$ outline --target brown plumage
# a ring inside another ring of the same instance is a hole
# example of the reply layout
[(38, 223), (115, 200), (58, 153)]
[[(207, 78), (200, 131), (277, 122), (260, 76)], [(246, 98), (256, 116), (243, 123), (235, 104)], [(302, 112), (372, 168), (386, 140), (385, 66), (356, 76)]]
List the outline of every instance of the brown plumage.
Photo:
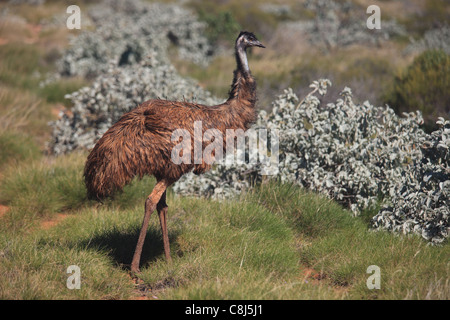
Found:
[[(139, 238), (131, 266), (131, 271), (136, 273), (139, 269), (139, 262), (150, 215), (156, 208), (159, 214), (166, 258), (170, 261), (169, 243), (166, 222), (167, 205), (165, 201), (166, 189), (184, 175), (192, 170), (198, 175), (209, 170), (210, 166), (204, 162), (200, 164), (194, 164), (193, 153), (190, 164), (175, 164), (171, 159), (172, 150), (179, 143), (171, 141), (172, 133), (178, 129), (185, 129), (190, 133), (191, 137), (192, 150), (194, 150), (194, 121), (202, 121), (202, 134), (209, 129), (216, 129), (222, 132), (224, 138), (223, 147), (225, 151), (226, 146), (225, 135), (226, 129), (248, 129), (256, 119), (255, 105), (256, 101), (256, 83), (249, 70), (246, 53), (246, 48), (253, 46), (264, 47), (251, 32), (241, 32), (236, 41), (235, 51), (237, 64), (228, 100), (222, 104), (214, 106), (208, 106), (184, 102), (168, 101), (159, 99), (146, 101), (133, 110), (123, 115), (103, 136), (97, 143), (88, 156), (84, 172), (85, 181), (89, 197), (100, 200), (111, 195), (120, 190), (136, 176), (153, 175), (157, 180), (157, 184), (146, 201), (144, 219)], [(203, 149), (207, 146), (203, 143)]]

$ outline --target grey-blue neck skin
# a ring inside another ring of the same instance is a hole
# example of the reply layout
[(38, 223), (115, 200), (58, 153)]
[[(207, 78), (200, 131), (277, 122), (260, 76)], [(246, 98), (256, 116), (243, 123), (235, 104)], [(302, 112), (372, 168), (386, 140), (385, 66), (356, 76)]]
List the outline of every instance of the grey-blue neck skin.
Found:
[(248, 75), (250, 74), (250, 71), (248, 63), (246, 51), (246, 47), (243, 42), (243, 38), (242, 37), (237, 40), (236, 45), (236, 59), (238, 66), (243, 71)]

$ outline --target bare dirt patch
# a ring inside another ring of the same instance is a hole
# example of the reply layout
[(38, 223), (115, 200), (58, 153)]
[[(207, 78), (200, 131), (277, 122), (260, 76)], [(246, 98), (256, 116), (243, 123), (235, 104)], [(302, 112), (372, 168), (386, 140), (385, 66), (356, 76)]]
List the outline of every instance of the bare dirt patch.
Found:
[(9, 207), (5, 206), (0, 204), (0, 218), (2, 218), (6, 213), (9, 209)]
[(319, 272), (311, 268), (306, 268), (302, 270), (302, 276), (301, 276), (304, 280), (306, 282), (311, 282), (314, 284), (319, 284), (319, 281), (325, 278), (325, 275), (321, 272)]
[(68, 214), (64, 214), (60, 213), (56, 215), (56, 216), (49, 220), (43, 221), (41, 224), (41, 228), (45, 230), (47, 230), (53, 227), (69, 216)]

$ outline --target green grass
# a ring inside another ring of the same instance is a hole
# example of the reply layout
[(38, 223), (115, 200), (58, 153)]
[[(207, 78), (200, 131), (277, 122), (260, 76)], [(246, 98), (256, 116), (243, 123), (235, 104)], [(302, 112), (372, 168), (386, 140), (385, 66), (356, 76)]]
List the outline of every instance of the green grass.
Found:
[(74, 209), (83, 204), (86, 198), (84, 185), (82, 183), (82, 157), (78, 154), (74, 154), (69, 157), (53, 159), (49, 158), (43, 158), (23, 165), (10, 168), (5, 174), (2, 180), (0, 198), (5, 204), (42, 217), (64, 210)]
[(42, 20), (50, 20), (57, 14), (65, 11), (66, 5), (57, 2), (39, 6), (18, 5), (16, 6), (0, 5), (0, 9), (5, 9), (12, 17), (15, 13), (25, 20), (15, 19), (7, 15), (0, 25), (0, 37), (3, 41), (0, 45), (0, 134), (8, 131), (21, 132), (33, 137), (36, 143), (43, 149), (45, 143), (49, 138), (48, 122), (55, 119), (55, 115), (62, 106), (70, 107), (70, 103), (64, 96), (75, 91), (89, 83), (87, 80), (75, 78), (64, 78), (42, 87), (41, 82), (57, 71), (56, 63), (68, 43), (68, 36), (72, 32), (65, 28), (41, 28)]
[(69, 108), (72, 104), (70, 100), (65, 98), (65, 95), (77, 91), (88, 83), (86, 80), (77, 78), (70, 78), (66, 79), (63, 79), (56, 82), (50, 83), (40, 89), (39, 94), (44, 99), (49, 103), (59, 103), (64, 105)]
[[(398, 236), (385, 232), (376, 232), (370, 229), (366, 217), (355, 218), (348, 212), (339, 207), (336, 203), (325, 198), (290, 185), (272, 185), (268, 184), (255, 193), (259, 202), (271, 208), (292, 221), (301, 243), (302, 248), (300, 254), (302, 263), (324, 273), (324, 277), (332, 284), (345, 288), (349, 288), (348, 298), (365, 299), (376, 298), (381, 299), (424, 298), (449, 299), (448, 289), (450, 248), (447, 244), (441, 247), (431, 247), (418, 236)], [(373, 291), (367, 289), (365, 282), (368, 276), (366, 270), (369, 265), (376, 265), (380, 267), (382, 274), (381, 289)]]
[[(449, 299), (449, 244), (439, 247), (428, 246), (424, 240), (414, 236), (399, 236), (385, 232), (374, 232), (370, 228), (365, 217), (356, 217), (333, 201), (293, 185), (268, 182), (235, 200), (221, 202), (175, 196), (169, 189), (169, 233), (173, 263), (165, 262), (159, 223), (155, 213), (152, 217), (141, 261), (141, 286), (150, 290), (147, 296), (163, 299), (442, 299)], [(84, 187), (81, 175), (85, 154), (60, 157), (56, 160), (43, 158), (7, 171), (0, 192), (2, 202), (11, 208), (2, 218), (0, 242), (0, 271), (4, 276), (0, 280), (0, 298), (13, 299), (126, 299), (135, 298), (142, 294), (128, 276), (128, 270), (141, 223), (144, 200), (154, 184), (152, 177), (136, 180), (113, 199), (100, 204), (86, 200)], [(80, 290), (66, 289), (66, 268), (71, 265), (80, 266), (82, 274), (82, 286)], [(367, 268), (372, 264), (381, 268), (381, 290), (370, 290), (366, 288)], [(320, 276), (318, 280), (308, 278), (304, 272), (314, 269)], [(57, 221), (52, 227), (44, 227), (44, 222)], [(65, 213), (65, 219), (56, 220), (59, 213)]]
[(0, 84), (28, 89), (36, 88), (39, 80), (38, 76), (30, 76), (35, 72), (43, 72), (48, 71), (40, 58), (42, 55), (42, 50), (34, 45), (23, 43), (8, 43), (2, 46), (2, 50), (0, 50), (0, 61), (2, 61), (0, 67)]
[(54, 50), (45, 50), (35, 45), (17, 42), (13, 42), (2, 45), (2, 50), (0, 50), (0, 85), (10, 87), (24, 89), (34, 93), (49, 103), (62, 103), (68, 106), (70, 105), (64, 95), (76, 91), (89, 83), (86, 80), (77, 78), (60, 79), (41, 88), (39, 84), (45, 78), (45, 74), (55, 71), (54, 63), (60, 55)]
[[(0, 271), (2, 275), (0, 282), (0, 299), (7, 299), (112, 299), (129, 298), (131, 290), (128, 276), (115, 267), (113, 263), (104, 257), (100, 251), (77, 247), (71, 248), (67, 246), (56, 246), (57, 242), (49, 243), (43, 235), (23, 237), (18, 235), (2, 234), (0, 240), (2, 259), (0, 265)], [(69, 266), (76, 263), (81, 268), (82, 272), (81, 276), (83, 285), (81, 290), (68, 290), (66, 284), (68, 275), (66, 271)]]
[(8, 131), (0, 134), (0, 150), (3, 150), (0, 154), (0, 170), (9, 164), (15, 163), (16, 164), (22, 161), (32, 159), (38, 158), (40, 156), (40, 152), (39, 148), (36, 144), (31, 137), (12, 131)]

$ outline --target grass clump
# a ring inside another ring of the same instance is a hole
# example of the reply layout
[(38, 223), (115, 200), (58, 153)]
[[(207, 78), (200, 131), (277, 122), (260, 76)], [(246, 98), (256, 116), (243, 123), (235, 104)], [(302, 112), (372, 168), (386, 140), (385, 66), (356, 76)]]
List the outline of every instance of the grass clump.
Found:
[[(56, 158), (40, 157), (32, 160), (28, 163), (22, 162), (5, 166), (0, 187), (0, 203), (11, 208), (7, 214), (9, 218), (5, 223), (6, 229), (11, 228), (15, 230), (22, 229), (27, 229), (32, 226), (36, 226), (39, 222), (55, 218), (58, 213), (69, 212), (75, 212), (83, 207), (96, 206), (97, 201), (88, 201), (84, 182), (83, 171), (86, 156), (84, 152), (60, 156)], [(111, 210), (128, 209), (143, 205), (154, 184), (154, 178), (145, 177), (141, 180), (136, 179), (121, 192), (116, 194), (113, 199), (105, 199), (103, 205)], [(20, 146), (15, 145), (10, 151)], [(0, 144), (2, 140), (0, 135)], [(25, 148), (25, 145), (20, 145)]]
[(5, 168), (6, 165), (11, 164), (16, 164), (22, 161), (32, 159), (37, 159), (41, 155), (40, 151), (38, 147), (31, 137), (11, 131), (0, 133), (0, 150), (2, 150), (0, 154), (0, 171)]
[(63, 78), (58, 80), (58, 81), (47, 84), (40, 89), (39, 95), (43, 98), (49, 103), (58, 103), (62, 104), (67, 107), (70, 107), (72, 104), (70, 100), (65, 98), (65, 95), (72, 93), (77, 91), (88, 83), (87, 81), (81, 78), (74, 77), (76, 78)]
[[(78, 248), (70, 248), (66, 246), (59, 246), (54, 242), (44, 242), (45, 237), (25, 237), (21, 235), (13, 236), (9, 233), (7, 238), (5, 235), (0, 236), (0, 248), (2, 255), (0, 266), (0, 271), (2, 275), (0, 279), (0, 299), (22, 300), (49, 299), (126, 299), (130, 297), (132, 290), (132, 286), (128, 277), (118, 269), (108, 257), (95, 250), (82, 250)], [(71, 265), (78, 265), (81, 270), (81, 290), (69, 290), (66, 285), (69, 275), (66, 269)]]
[(58, 211), (75, 209), (81, 207), (86, 199), (86, 193), (84, 184), (82, 180), (82, 166), (83, 162), (79, 161), (85, 157), (81, 154), (71, 154), (73, 155), (52, 159), (44, 158), (19, 166), (9, 168), (5, 173), (0, 188), (0, 201), (5, 204), (12, 207), (20, 212), (20, 218), (50, 217)]
[[(353, 218), (349, 212), (330, 200), (324, 197), (288, 184), (273, 184), (264, 185), (249, 197), (281, 215), (291, 222), (298, 237), (301, 263), (318, 271), (325, 281), (346, 291), (346, 298), (360, 299), (449, 299), (448, 293), (450, 265), (447, 258), (450, 253), (450, 246), (431, 247), (418, 236), (399, 236), (371, 230), (364, 217)], [(369, 290), (366, 285), (366, 281), (370, 274), (365, 273), (370, 265), (379, 266), (382, 274), (380, 290)]]
[(34, 90), (37, 86), (39, 82), (38, 72), (44, 72), (49, 69), (42, 63), (42, 57), (43, 51), (39, 48), (33, 45), (17, 42), (13, 43), (9, 43), (2, 45), (2, 50), (0, 50), (0, 84), (9, 86), (18, 87), (29, 90)]

